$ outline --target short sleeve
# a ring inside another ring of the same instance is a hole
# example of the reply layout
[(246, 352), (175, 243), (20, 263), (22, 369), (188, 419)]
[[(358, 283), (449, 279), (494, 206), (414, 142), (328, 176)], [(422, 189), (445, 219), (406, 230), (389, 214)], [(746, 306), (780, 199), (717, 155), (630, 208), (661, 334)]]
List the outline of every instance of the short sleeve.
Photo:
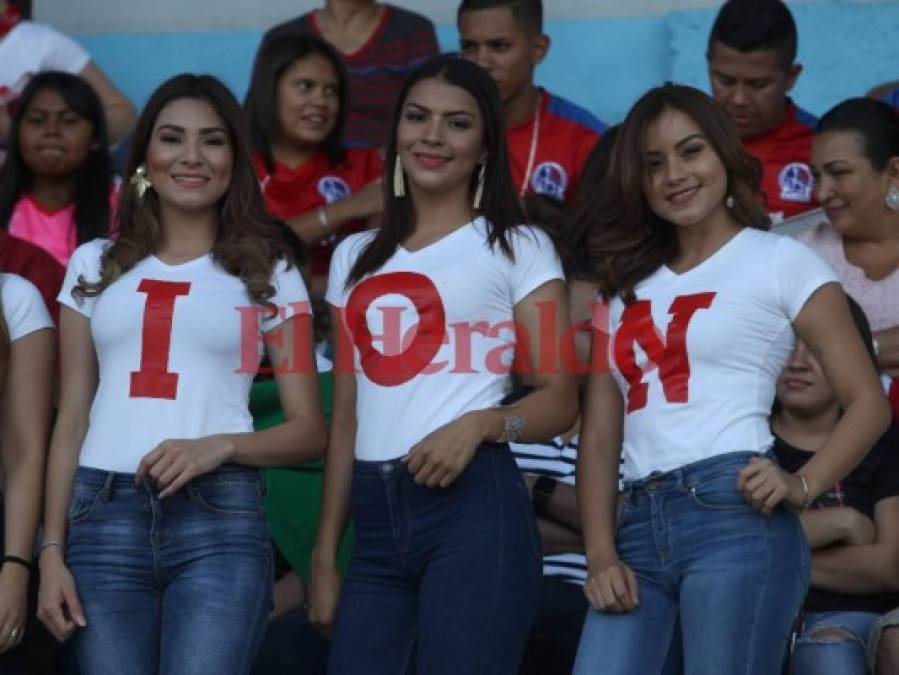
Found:
[(335, 250), (330, 263), (329, 275), (325, 298), (328, 303), (336, 307), (345, 307), (350, 290), (346, 288), (346, 281), (353, 264), (365, 245), (374, 237), (374, 232), (368, 231), (349, 236), (340, 243)]
[(269, 332), (285, 321), (297, 315), (312, 315), (312, 310), (309, 295), (301, 274), (296, 266), (289, 266), (286, 261), (279, 261), (273, 274), (272, 283), (276, 290), (275, 295), (269, 300), (278, 307), (278, 314), (262, 313), (262, 332)]
[(79, 283), (79, 279), (83, 278), (87, 282), (94, 283), (99, 280), (100, 262), (103, 252), (111, 240), (103, 239), (96, 239), (80, 246), (75, 250), (69, 261), (61, 290), (57, 298), (58, 302), (70, 308), (87, 317), (91, 317), (97, 297), (74, 297), (72, 291)]
[(3, 317), (7, 326), (10, 342), (13, 342), (33, 332), (43, 329), (55, 327), (38, 289), (28, 280), (13, 274), (2, 274), (2, 281), (2, 301)]
[(66, 35), (45, 24), (32, 24), (32, 30), (34, 34), (32, 44), (42, 45), (41, 71), (57, 70), (78, 75), (86, 67), (90, 60), (88, 52), (76, 42)]
[(778, 296), (778, 304), (790, 321), (794, 321), (811, 295), (824, 284), (839, 281), (836, 273), (820, 256), (804, 244), (785, 236), (779, 236), (773, 262)]
[(557, 279), (564, 280), (564, 275), (559, 257), (549, 236), (542, 229), (526, 226), (519, 226), (508, 232), (514, 256), (510, 279), (513, 305), (517, 304), (533, 291), (549, 281)]

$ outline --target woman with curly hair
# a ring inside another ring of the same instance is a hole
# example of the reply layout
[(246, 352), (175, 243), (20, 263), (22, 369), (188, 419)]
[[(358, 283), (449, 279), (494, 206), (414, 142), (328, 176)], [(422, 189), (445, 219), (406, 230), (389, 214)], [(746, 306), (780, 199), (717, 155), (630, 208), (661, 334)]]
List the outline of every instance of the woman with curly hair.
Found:
[[(732, 673), (767, 675), (780, 671), (792, 622), (804, 597), (809, 577), (809, 549), (796, 513), (847, 473), (885, 430), (890, 417), (885, 397), (832, 269), (800, 243), (765, 231), (769, 220), (758, 200), (761, 167), (743, 149), (734, 126), (707, 95), (688, 87), (667, 84), (645, 94), (630, 111), (615, 143), (609, 175), (595, 193), (591, 257), (606, 305), (595, 317), (596, 339), (581, 436), (577, 482), (589, 573), (585, 589), (591, 608), (582, 635), (574, 673), (614, 672), (620, 675), (662, 673), (679, 622), (685, 671), (693, 675)], [(793, 348), (797, 335), (818, 355), (844, 412), (824, 445), (800, 471), (790, 475), (772, 461), (768, 419), (778, 377)], [(620, 457), (625, 488), (615, 511)]]
[[(209, 76), (181, 75), (166, 82), (152, 95), (138, 123), (128, 167), (130, 187), (123, 192), (117, 217), (118, 239), (89, 241), (74, 252), (61, 295), (61, 401), (50, 449), (41, 567), (40, 617), (59, 640), (74, 635), (74, 651), (80, 673), (249, 673), (271, 604), (272, 554), (261, 504), (262, 488), (258, 467), (305, 461), (321, 454), (325, 438), (311, 349), (311, 319), (306, 288), (274, 223), (266, 216), (238, 103), (222, 84)], [(272, 360), (286, 421), (255, 433), (246, 402), (264, 347)]]

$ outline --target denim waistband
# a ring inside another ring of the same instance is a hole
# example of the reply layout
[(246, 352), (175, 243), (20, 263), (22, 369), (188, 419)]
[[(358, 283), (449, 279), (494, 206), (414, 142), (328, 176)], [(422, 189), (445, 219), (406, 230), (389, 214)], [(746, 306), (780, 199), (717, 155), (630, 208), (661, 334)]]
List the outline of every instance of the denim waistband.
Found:
[[(155, 487), (145, 479), (140, 483), (136, 482), (136, 473), (117, 472), (79, 465), (75, 474), (75, 481), (83, 486), (108, 492), (112, 491), (119, 492), (131, 490), (142, 490), (149, 489), (155, 492)], [(211, 472), (197, 477), (190, 481), (190, 485), (199, 485), (229, 481), (258, 481), (261, 475), (259, 470), (254, 468), (231, 464), (226, 464)]]
[[(381, 460), (366, 460), (354, 459), (353, 470), (355, 474), (363, 475), (382, 474), (389, 474), (405, 468), (404, 456), (391, 459)], [(476, 461), (480, 453), (491, 450), (505, 450), (510, 451), (508, 443), (482, 442), (478, 447), (471, 462)]]
[(698, 483), (714, 476), (741, 468), (753, 457), (772, 457), (772, 452), (739, 451), (726, 453), (687, 464), (672, 470), (664, 472), (653, 472), (643, 478), (631, 481), (624, 481), (622, 492), (625, 497), (629, 497), (634, 494), (644, 492), (655, 492), (668, 489), (687, 490)]

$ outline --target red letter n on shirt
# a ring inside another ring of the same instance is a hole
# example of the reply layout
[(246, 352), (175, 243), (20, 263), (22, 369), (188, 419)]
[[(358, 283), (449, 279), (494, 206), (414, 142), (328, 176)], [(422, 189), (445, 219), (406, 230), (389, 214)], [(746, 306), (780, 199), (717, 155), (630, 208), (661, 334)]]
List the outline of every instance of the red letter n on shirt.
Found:
[(686, 335), (688, 326), (696, 310), (709, 308), (716, 294), (711, 292), (675, 297), (667, 311), (672, 317), (668, 325), (664, 344), (652, 320), (651, 301), (641, 300), (627, 306), (622, 315), (621, 324), (614, 336), (614, 356), (616, 364), (629, 385), (627, 396), (627, 414), (641, 409), (647, 405), (648, 384), (643, 381), (644, 371), (637, 365), (634, 345), (639, 344), (651, 363), (659, 368), (659, 375), (666, 400), (670, 403), (686, 403), (688, 399), (688, 383), (690, 375), (690, 367), (686, 344)]

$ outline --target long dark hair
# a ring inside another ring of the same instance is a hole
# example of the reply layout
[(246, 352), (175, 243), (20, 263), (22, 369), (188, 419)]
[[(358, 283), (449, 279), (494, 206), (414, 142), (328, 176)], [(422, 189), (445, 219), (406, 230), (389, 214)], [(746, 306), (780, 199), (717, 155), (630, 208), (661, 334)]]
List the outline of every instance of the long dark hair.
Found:
[[(397, 97), (391, 132), (385, 158), (384, 202), (385, 206), (383, 224), (376, 235), (361, 253), (348, 275), (347, 286), (380, 269), (413, 231), (415, 226), (414, 204), (411, 196), (395, 197), (392, 188), (392, 176), (397, 157), (397, 130), (403, 107), (411, 89), (422, 80), (435, 79), (464, 90), (476, 100), (483, 123), (483, 146), (486, 154), (483, 195), (480, 211), (488, 223), (488, 241), (491, 246), (499, 245), (502, 252), (511, 259), (513, 254), (508, 235), (511, 228), (524, 222), (524, 216), (513, 186), (509, 168), (501, 103), (497, 87), (491, 76), (479, 66), (453, 55), (444, 55), (433, 58), (414, 71), (405, 81)], [(473, 196), (476, 188), (478, 171), (474, 171), (471, 176), (469, 194)]]
[(33, 189), (34, 177), (31, 169), (22, 158), (19, 137), (20, 129), (27, 111), (36, 95), (43, 90), (53, 90), (61, 96), (69, 108), (92, 125), (93, 148), (72, 177), (74, 184), (74, 217), (76, 228), (76, 240), (78, 244), (107, 235), (110, 223), (110, 193), (112, 185), (112, 162), (108, 149), (108, 139), (105, 118), (100, 100), (91, 86), (79, 76), (57, 71), (45, 71), (33, 77), (17, 100), (8, 138), (8, 156), (0, 174), (0, 226), (7, 229), (17, 201)]
[(899, 112), (884, 102), (865, 98), (853, 98), (841, 102), (822, 116), (815, 129), (815, 136), (833, 132), (853, 132), (861, 138), (864, 155), (876, 171), (881, 172), (886, 170), (891, 159), (899, 156)]
[(689, 116), (702, 130), (724, 166), (727, 178), (727, 194), (734, 200), (730, 212), (737, 224), (762, 229), (769, 228), (770, 220), (759, 198), (761, 167), (759, 161), (746, 152), (730, 119), (709, 96), (694, 88), (680, 85), (666, 84), (649, 90), (630, 110), (615, 140), (609, 171), (583, 208), (593, 221), (587, 243), (600, 291), (606, 300), (619, 294), (627, 304), (634, 301), (634, 287), (677, 254), (679, 247), (675, 226), (652, 211), (644, 194), (643, 138), (647, 127), (667, 110), (677, 110)]
[[(126, 174), (131, 177), (143, 162), (159, 113), (171, 102), (181, 99), (194, 99), (208, 103), (223, 121), (228, 131), (233, 151), (233, 165), (230, 185), (220, 203), (218, 232), (211, 252), (214, 260), (229, 273), (242, 279), (253, 302), (272, 308), (268, 301), (275, 293), (270, 280), (278, 258), (293, 259), (273, 220), (266, 213), (251, 156), (248, 134), (240, 106), (227, 87), (213, 76), (182, 74), (167, 80), (151, 96), (136, 124)], [(95, 296), (156, 249), (161, 242), (162, 232), (158, 197), (151, 187), (141, 200), (130, 186), (122, 190), (116, 217), (118, 237), (102, 256), (99, 282), (90, 284), (81, 278), (73, 291), (74, 296)]]
[(342, 59), (335, 49), (317, 37), (304, 35), (290, 35), (271, 40), (262, 44), (255, 59), (250, 85), (244, 101), (244, 108), (248, 119), (252, 143), (262, 157), (267, 169), (274, 171), (272, 144), (277, 143), (283, 132), (278, 112), (277, 93), (279, 80), (288, 68), (298, 61), (313, 55), (320, 55), (330, 62), (337, 76), (338, 110), (334, 126), (322, 143), (322, 147), (331, 165), (338, 165), (344, 160), (343, 133), (348, 107), (348, 76)]

